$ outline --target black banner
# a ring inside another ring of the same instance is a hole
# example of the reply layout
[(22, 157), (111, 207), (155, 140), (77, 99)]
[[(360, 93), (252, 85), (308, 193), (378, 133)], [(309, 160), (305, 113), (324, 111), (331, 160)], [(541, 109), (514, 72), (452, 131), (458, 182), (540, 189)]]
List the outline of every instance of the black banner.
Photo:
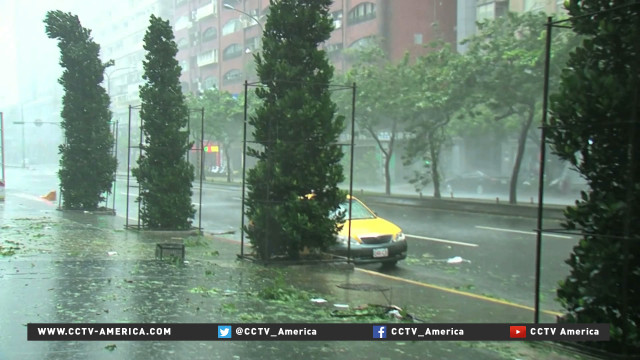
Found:
[(360, 341), (364, 340), (385, 341), (434, 341), (505, 341), (526, 340), (581, 341), (609, 341), (609, 324), (448, 324), (380, 323), (374, 324), (290, 323), (214, 324), (209, 323), (133, 324), (113, 323), (85, 324), (29, 323), (27, 327), (27, 339), (31, 341), (74, 341), (89, 340), (110, 341), (147, 340), (200, 341), (259, 340)]

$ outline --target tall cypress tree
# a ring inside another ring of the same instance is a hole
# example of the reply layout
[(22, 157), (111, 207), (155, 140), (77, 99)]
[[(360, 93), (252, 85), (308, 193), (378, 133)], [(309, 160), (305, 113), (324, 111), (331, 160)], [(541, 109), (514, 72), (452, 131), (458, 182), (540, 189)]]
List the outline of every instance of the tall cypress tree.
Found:
[[(257, 158), (257, 165), (248, 172), (247, 181), (248, 189), (246, 214), (252, 224), (245, 229), (260, 258), (283, 255), (296, 259), (303, 248), (324, 249), (335, 243), (336, 219), (329, 216), (345, 198), (345, 193), (337, 187), (344, 177), (340, 163), (343, 153), (336, 140), (343, 129), (344, 118), (336, 116), (336, 105), (331, 101), (329, 84), (333, 74), (333, 67), (329, 64), (326, 53), (317, 47), (330, 37), (333, 25), (329, 17), (330, 0), (281, 0), (272, 2), (265, 26), (262, 54), (256, 54), (257, 73), (264, 87), (256, 89), (256, 95), (264, 101), (249, 122), (254, 128), (253, 137), (260, 146), (249, 148), (248, 154)], [(301, 200), (312, 191), (316, 194), (313, 200)]]
[(178, 50), (175, 42), (172, 28), (168, 22), (151, 14), (150, 25), (144, 37), (144, 48), (147, 52), (144, 62), (144, 79), (146, 83), (140, 87), (142, 129), (144, 140), (137, 168), (131, 170), (141, 186), (138, 201), (142, 201), (141, 219), (145, 227), (152, 229), (189, 229), (195, 213), (191, 198), (194, 178), (194, 167), (184, 157), (191, 147), (187, 129), (188, 111), (179, 80), (181, 69), (175, 57)]
[(95, 210), (104, 198), (103, 193), (111, 191), (111, 185), (115, 178), (116, 160), (112, 153), (114, 139), (110, 130), (111, 113), (109, 109), (109, 97), (102, 85), (104, 70), (113, 63), (102, 63), (99, 57), (100, 47), (91, 37), (91, 31), (83, 27), (76, 15), (57, 10), (47, 12), (44, 22), (48, 38), (60, 40), (58, 44), (61, 53), (60, 64), (64, 70), (59, 82), (64, 87), (63, 105), (61, 126), (65, 133), (66, 143), (59, 146), (61, 157), (59, 174), (64, 209), (74, 209)]
[(567, 261), (571, 268), (571, 273), (558, 289), (558, 295), (566, 310), (565, 321), (584, 323), (597, 322), (611, 324), (611, 341), (594, 344), (616, 352), (626, 348), (629, 353), (640, 354), (640, 286), (640, 208), (638, 204), (640, 197), (640, 123), (638, 115), (640, 111), (639, 87), (640, 78), (640, 5), (633, 0), (572, 0), (566, 2), (575, 32), (584, 36), (584, 42), (571, 54), (567, 68), (563, 71), (560, 92), (551, 98), (552, 118), (550, 137), (554, 150), (564, 159), (570, 161), (587, 181), (590, 190), (583, 192), (576, 205), (567, 209), (565, 227), (572, 230), (579, 229), (585, 234)]

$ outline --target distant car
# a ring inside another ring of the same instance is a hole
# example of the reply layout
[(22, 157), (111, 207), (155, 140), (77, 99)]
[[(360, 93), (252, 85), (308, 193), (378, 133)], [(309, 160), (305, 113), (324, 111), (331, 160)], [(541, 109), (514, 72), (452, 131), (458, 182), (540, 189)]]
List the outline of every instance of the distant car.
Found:
[[(340, 205), (339, 211), (345, 213), (345, 221), (341, 230), (338, 235), (336, 245), (330, 248), (331, 253), (341, 256), (348, 256), (350, 251), (350, 256), (354, 263), (382, 263), (386, 265), (394, 265), (399, 261), (406, 258), (408, 249), (405, 237), (400, 227), (378, 216), (359, 200), (354, 197), (348, 197), (346, 201)], [(351, 202), (351, 217), (349, 220), (349, 202)], [(351, 226), (349, 239), (349, 225)], [(350, 241), (350, 250), (348, 245)]]
[(478, 170), (472, 172), (464, 173), (449, 179), (445, 180), (444, 185), (447, 192), (460, 193), (460, 192), (467, 193), (482, 194), (488, 192), (507, 191), (509, 182), (507, 177), (492, 177)]

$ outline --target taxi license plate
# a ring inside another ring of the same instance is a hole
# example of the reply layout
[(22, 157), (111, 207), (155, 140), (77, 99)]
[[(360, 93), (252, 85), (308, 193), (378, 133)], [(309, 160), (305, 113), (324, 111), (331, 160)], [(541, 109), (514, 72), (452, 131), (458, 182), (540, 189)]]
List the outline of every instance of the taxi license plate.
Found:
[(373, 257), (375, 258), (388, 257), (388, 249), (386, 248), (379, 248), (377, 249), (373, 249)]

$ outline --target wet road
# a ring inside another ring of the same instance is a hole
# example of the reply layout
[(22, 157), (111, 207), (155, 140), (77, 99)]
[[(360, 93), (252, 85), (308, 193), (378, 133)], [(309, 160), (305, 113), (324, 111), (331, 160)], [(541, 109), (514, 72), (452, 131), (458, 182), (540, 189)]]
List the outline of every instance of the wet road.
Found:
[[(124, 220), (120, 217), (56, 211), (55, 205), (38, 197), (50, 190), (53, 177), (36, 171), (12, 169), (9, 178), (7, 203), (1, 205), (0, 218), (2, 244), (14, 242), (21, 249), (16, 255), (0, 258), (0, 285), (3, 290), (0, 300), (0, 359), (172, 359), (179, 358), (202, 359), (306, 358), (311, 359), (426, 359), (483, 359), (546, 358), (569, 359), (554, 353), (541, 353), (523, 343), (403, 342), (249, 342), (66, 341), (27, 342), (25, 323), (38, 321), (47, 322), (228, 322), (337, 321), (327, 315), (328, 311), (310, 303), (307, 298), (300, 300), (260, 301), (259, 290), (269, 286), (279, 275), (267, 269), (234, 261), (238, 243), (217, 238), (212, 247), (188, 247), (190, 263), (183, 268), (154, 260), (154, 244), (159, 241), (157, 235), (119, 230)], [(287, 294), (287, 285), (308, 291), (310, 296), (321, 294), (331, 301), (354, 305), (391, 302), (405, 306), (417, 317), (432, 322), (498, 322), (521, 323), (530, 321), (531, 312), (520, 308), (457, 294), (377, 275), (379, 268), (372, 272), (367, 271), (324, 273), (317, 270), (292, 269), (283, 287), (287, 295), (301, 294), (299, 290)], [(216, 204), (208, 209), (207, 224), (216, 225), (234, 217), (234, 212), (239, 212), (238, 193), (228, 189), (227, 193), (217, 192), (206, 200)], [(410, 258), (396, 269), (405, 277), (420, 276), (431, 281), (435, 278), (432, 266), (421, 267)], [(336, 285), (372, 283), (392, 289), (386, 298), (383, 294), (347, 291)], [(375, 205), (375, 209), (383, 216), (398, 216), (397, 223), (405, 221), (400, 209)], [(417, 232), (420, 228), (410, 228), (425, 215), (406, 215), (407, 232)], [(450, 282), (456, 277), (444, 270), (442, 282)], [(458, 253), (466, 259), (471, 258), (474, 264), (478, 261), (469, 253)], [(430, 246), (434, 259), (447, 253), (438, 253)], [(553, 317), (543, 313), (542, 321), (553, 321)], [(411, 246), (418, 249), (418, 240), (411, 238)], [(478, 240), (480, 247), (491, 240)], [(441, 237), (452, 235), (433, 231)], [(226, 254), (218, 257), (212, 249)], [(236, 226), (232, 220), (226, 226)], [(118, 255), (108, 255), (115, 249)], [(237, 239), (238, 233), (228, 236)]]
[[(457, 212), (450, 212), (375, 203), (369, 205), (381, 216), (399, 225), (408, 236), (409, 256), (394, 269), (384, 269), (374, 264), (361, 266), (362, 268), (404, 278), (510, 301), (530, 307), (534, 305), (535, 248), (536, 235), (532, 230), (536, 227), (536, 219)], [(206, 183), (203, 187), (202, 204), (202, 226), (207, 233), (221, 234), (230, 239), (240, 241), (241, 187)], [(563, 235), (546, 233), (543, 237), (541, 283), (541, 309), (553, 312), (562, 309), (555, 299), (556, 284), (565, 278), (570, 268), (564, 263), (578, 239)], [(28, 192), (33, 194), (46, 193), (51, 183), (57, 183), (54, 173), (44, 174), (36, 170), (29, 172), (36, 175), (29, 178)], [(116, 193), (116, 215), (124, 221), (127, 195), (126, 178), (119, 177)], [(132, 186), (129, 190), (129, 224), (137, 224), (136, 188)], [(559, 228), (559, 223), (546, 220), (543, 228)], [(194, 191), (194, 204), (197, 208), (200, 201), (197, 187)], [(446, 260), (459, 256), (463, 261), (451, 265)], [(194, 225), (199, 221), (196, 214)]]

